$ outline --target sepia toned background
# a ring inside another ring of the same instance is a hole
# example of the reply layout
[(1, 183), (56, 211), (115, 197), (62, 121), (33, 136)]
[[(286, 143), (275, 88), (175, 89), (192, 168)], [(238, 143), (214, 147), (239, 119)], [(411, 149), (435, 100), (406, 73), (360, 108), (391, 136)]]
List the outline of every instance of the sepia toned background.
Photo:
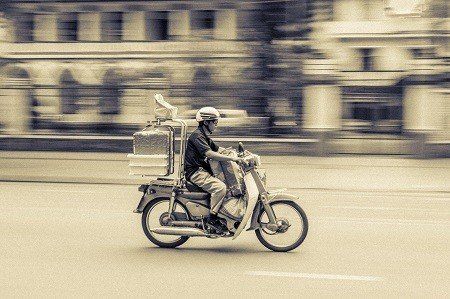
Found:
[[(236, 297), (307, 298), (448, 298), (450, 293), (450, 183), (449, 10), (447, 0), (212, 0), (208, 1), (0, 0), (0, 298), (94, 297), (221, 298)], [(160, 93), (176, 107), (193, 131), (195, 111), (203, 106), (215, 106), (223, 115), (213, 138), (220, 146), (235, 146), (242, 140), (246, 149), (261, 155), (269, 190), (287, 188), (307, 214), (310, 230), (301, 247), (287, 254), (268, 252), (251, 232), (245, 232), (235, 241), (194, 238), (175, 250), (153, 247), (142, 231), (140, 215), (132, 213), (142, 196), (137, 187), (150, 179), (130, 176), (126, 154), (133, 151), (131, 135), (153, 119), (153, 94)]]
[[(178, 107), (183, 118), (192, 118), (198, 108), (207, 105), (219, 108), (226, 119), (220, 127), (222, 135), (245, 136), (312, 138), (316, 143), (299, 152), (317, 152), (317, 147), (322, 148), (322, 154), (344, 153), (409, 154), (420, 152), (423, 156), (448, 156), (449, 125), (448, 50), (448, 4), (445, 0), (415, 1), (311, 0), (288, 1), (3, 1), (1, 9), (0, 70), (0, 131), (5, 135), (43, 134), (48, 135), (129, 135), (152, 118), (154, 93), (162, 93), (170, 103)], [(5, 148), (14, 147), (14, 141), (2, 139)]]

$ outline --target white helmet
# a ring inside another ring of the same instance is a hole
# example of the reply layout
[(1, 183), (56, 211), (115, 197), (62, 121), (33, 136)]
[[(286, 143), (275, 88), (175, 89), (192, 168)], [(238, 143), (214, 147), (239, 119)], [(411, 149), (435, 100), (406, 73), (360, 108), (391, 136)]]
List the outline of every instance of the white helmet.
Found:
[(210, 120), (215, 120), (220, 118), (220, 114), (217, 109), (216, 109), (213, 107), (204, 107), (200, 109), (199, 109), (196, 115), (196, 118), (197, 122), (205, 121)]

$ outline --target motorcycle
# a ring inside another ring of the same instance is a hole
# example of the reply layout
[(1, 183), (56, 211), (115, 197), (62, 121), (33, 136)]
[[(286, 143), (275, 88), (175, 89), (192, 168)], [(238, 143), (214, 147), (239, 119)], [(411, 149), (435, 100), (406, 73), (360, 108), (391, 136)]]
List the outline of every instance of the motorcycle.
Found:
[(142, 213), (142, 226), (145, 234), (150, 241), (158, 246), (166, 248), (174, 248), (187, 242), (190, 237), (223, 238), (237, 239), (247, 226), (247, 231), (255, 231), (258, 240), (268, 249), (279, 252), (285, 252), (295, 249), (305, 240), (308, 230), (308, 222), (306, 214), (297, 202), (298, 197), (286, 193), (282, 190), (272, 191), (267, 189), (265, 181), (265, 175), (260, 169), (261, 164), (260, 158), (244, 148), (243, 144), (239, 143), (237, 154), (244, 159), (245, 163), (239, 165), (242, 175), (243, 194), (239, 197), (229, 197), (225, 200), (233, 207), (242, 207), (236, 212), (230, 212), (223, 205), (218, 214), (222, 224), (220, 228), (206, 220), (210, 213), (210, 195), (194, 184), (184, 179), (184, 158), (187, 136), (187, 127), (183, 120), (177, 119), (171, 119), (181, 125), (181, 141), (178, 176), (174, 179), (160, 177), (138, 188), (143, 194), (134, 213)]

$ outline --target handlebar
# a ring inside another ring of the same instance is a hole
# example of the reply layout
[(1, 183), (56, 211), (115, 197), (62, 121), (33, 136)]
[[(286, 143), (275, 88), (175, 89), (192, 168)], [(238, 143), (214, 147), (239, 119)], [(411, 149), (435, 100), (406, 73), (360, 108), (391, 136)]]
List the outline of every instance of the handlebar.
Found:
[(260, 159), (258, 155), (255, 155), (253, 154), (249, 151), (244, 149), (242, 142), (239, 142), (239, 151), (238, 155), (242, 158), (243, 158), (245, 163), (242, 167), (245, 171), (249, 170), (249, 169), (257, 167), (260, 163)]

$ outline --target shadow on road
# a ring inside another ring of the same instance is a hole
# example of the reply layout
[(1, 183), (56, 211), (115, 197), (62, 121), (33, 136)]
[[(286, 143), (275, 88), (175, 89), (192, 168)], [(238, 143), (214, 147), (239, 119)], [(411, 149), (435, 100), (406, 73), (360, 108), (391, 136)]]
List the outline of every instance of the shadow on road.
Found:
[[(254, 254), (251, 256), (266, 256), (275, 253), (267, 249), (256, 250), (256, 249), (245, 247), (233, 247), (189, 247), (171, 248), (149, 247), (143, 247), (137, 250), (142, 253), (172, 253), (177, 254), (181, 253), (198, 254), (196, 253), (203, 254), (207, 253), (212, 254), (225, 254), (229, 255), (246, 253), (247, 254)], [(295, 254), (295, 251), (291, 252), (286, 253), (288, 254)]]

